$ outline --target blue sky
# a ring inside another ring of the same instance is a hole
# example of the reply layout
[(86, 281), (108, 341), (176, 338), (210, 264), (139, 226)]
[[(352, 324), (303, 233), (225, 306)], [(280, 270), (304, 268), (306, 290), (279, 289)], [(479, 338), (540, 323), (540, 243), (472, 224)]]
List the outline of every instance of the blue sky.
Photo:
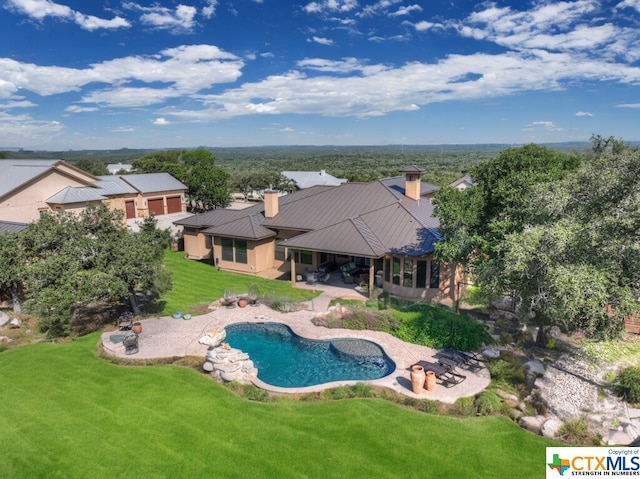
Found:
[(594, 133), (634, 141), (640, 138), (640, 0), (514, 1), (510, 2), (362, 0), (192, 0), (172, 1), (0, 0), (0, 147), (55, 150), (219, 146), (507, 143), (585, 141)]

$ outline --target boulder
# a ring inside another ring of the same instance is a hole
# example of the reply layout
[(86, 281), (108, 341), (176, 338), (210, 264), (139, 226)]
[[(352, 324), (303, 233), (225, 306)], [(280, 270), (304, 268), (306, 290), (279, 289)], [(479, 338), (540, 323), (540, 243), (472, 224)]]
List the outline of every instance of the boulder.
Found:
[(219, 346), (226, 338), (226, 330), (218, 330), (214, 329), (209, 331), (203, 336), (199, 339), (199, 343), (214, 347)]
[(211, 372), (214, 370), (214, 366), (212, 362), (206, 361), (203, 365), (203, 370), (207, 372)]
[(536, 377), (540, 377), (544, 376), (545, 372), (544, 365), (540, 361), (536, 360), (530, 360), (523, 365), (523, 369), (526, 374), (535, 374)]
[(21, 322), (19, 319), (15, 318), (14, 318), (10, 321), (9, 325), (10, 323), (11, 328), (16, 329), (21, 327)]
[(542, 426), (544, 424), (545, 418), (542, 416), (525, 416), (519, 419), (519, 425), (523, 428), (529, 431), (539, 435), (541, 434)]
[(562, 425), (562, 423), (557, 417), (553, 417), (546, 420), (543, 424), (541, 428), (541, 433), (543, 437), (550, 438), (555, 438), (557, 435), (559, 430)]
[(8, 323), (10, 319), (8, 315), (5, 313), (1, 311), (0, 312), (0, 327), (1, 327)]
[(482, 354), (485, 358), (490, 359), (496, 359), (500, 357), (500, 350), (493, 348), (487, 348), (482, 351)]
[(0, 343), (8, 343), (12, 341), (12, 339), (6, 336), (0, 336)]

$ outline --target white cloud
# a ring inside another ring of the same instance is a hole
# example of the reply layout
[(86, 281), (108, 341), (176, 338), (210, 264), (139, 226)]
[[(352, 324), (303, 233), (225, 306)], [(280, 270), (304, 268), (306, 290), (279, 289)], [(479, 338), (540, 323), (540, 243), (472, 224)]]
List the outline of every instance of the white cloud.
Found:
[(577, 113), (576, 111), (576, 116), (578, 117), (589, 116), (587, 117), (592, 117), (595, 116), (591, 113), (590, 112), (578, 111)]
[(639, 12), (640, 12), (640, 0), (624, 0), (616, 5), (615, 8), (618, 9), (630, 8), (634, 9)]
[(206, 18), (208, 19), (215, 15), (216, 5), (217, 7), (218, 1), (219, 0), (207, 0), (206, 5), (206, 6), (202, 8), (202, 15)]
[(528, 125), (522, 130), (527, 131), (532, 131), (541, 128), (546, 131), (561, 131), (564, 129), (557, 126), (554, 122), (550, 121), (534, 121)]
[(162, 117), (158, 117), (160, 118), (156, 118), (153, 122), (154, 125), (163, 126), (169, 125), (170, 123), (169, 121)]
[(125, 28), (130, 26), (129, 22), (125, 19), (120, 17), (115, 17), (109, 20), (100, 18), (90, 15), (86, 15), (80, 12), (72, 10), (70, 7), (58, 4), (48, 0), (7, 0), (7, 4), (12, 11), (22, 13), (36, 20), (41, 21), (47, 17), (51, 17), (66, 20), (74, 21), (77, 25), (86, 30), (91, 31), (99, 29), (110, 29)]
[(311, 2), (302, 8), (308, 13), (325, 13), (348, 12), (353, 10), (359, 6), (357, 0), (323, 0), (318, 2)]
[(289, 127), (285, 127), (285, 128), (280, 129), (280, 132), (292, 132), (296, 131), (294, 129)]
[(423, 9), (420, 5), (416, 4), (412, 4), (414, 5), (406, 6), (402, 6), (395, 12), (389, 14), (391, 17), (408, 15), (412, 12), (419, 12), (423, 11)]
[(313, 36), (312, 39), (308, 40), (322, 45), (330, 46), (334, 44), (334, 41), (330, 39), (316, 36)]
[(631, 103), (629, 104), (623, 104), (617, 105), (617, 107), (624, 108), (640, 108), (640, 103)]
[[(197, 11), (196, 7), (180, 4), (173, 10), (158, 4), (147, 7), (141, 5), (133, 2), (127, 2), (122, 5), (128, 9), (143, 12), (140, 18), (142, 23), (154, 29), (167, 30), (171, 32), (180, 32), (192, 30), (196, 26), (195, 18)], [(211, 8), (211, 3), (207, 6)]]

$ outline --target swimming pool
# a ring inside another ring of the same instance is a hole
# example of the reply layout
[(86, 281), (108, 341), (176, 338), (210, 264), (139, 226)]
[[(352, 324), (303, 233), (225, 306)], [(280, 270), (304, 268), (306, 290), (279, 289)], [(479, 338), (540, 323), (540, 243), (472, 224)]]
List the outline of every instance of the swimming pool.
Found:
[(384, 353), (381, 347), (370, 341), (355, 339), (313, 340), (297, 336), (288, 326), (277, 323), (236, 323), (226, 327), (226, 342), (233, 347), (248, 353), (258, 370), (258, 378), (268, 384), (281, 387), (303, 387), (337, 381), (378, 379), (393, 373), (396, 364)]

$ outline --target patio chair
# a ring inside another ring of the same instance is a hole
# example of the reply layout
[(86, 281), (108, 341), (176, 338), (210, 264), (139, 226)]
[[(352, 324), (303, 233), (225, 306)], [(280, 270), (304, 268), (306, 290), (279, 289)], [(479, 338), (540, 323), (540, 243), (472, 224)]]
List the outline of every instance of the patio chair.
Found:
[(449, 365), (441, 363), (435, 363), (419, 362), (424, 367), (425, 371), (433, 371), (440, 384), (448, 388), (454, 386), (462, 382), (467, 378), (464, 375), (454, 372), (454, 366), (453, 368)]
[(460, 366), (474, 372), (484, 368), (478, 353), (467, 353), (449, 348), (445, 348), (436, 354), (436, 356), (446, 358), (456, 362)]
[(125, 349), (125, 354), (130, 355), (135, 354), (139, 352), (138, 339), (138, 334), (127, 334), (124, 338), (122, 342)]

